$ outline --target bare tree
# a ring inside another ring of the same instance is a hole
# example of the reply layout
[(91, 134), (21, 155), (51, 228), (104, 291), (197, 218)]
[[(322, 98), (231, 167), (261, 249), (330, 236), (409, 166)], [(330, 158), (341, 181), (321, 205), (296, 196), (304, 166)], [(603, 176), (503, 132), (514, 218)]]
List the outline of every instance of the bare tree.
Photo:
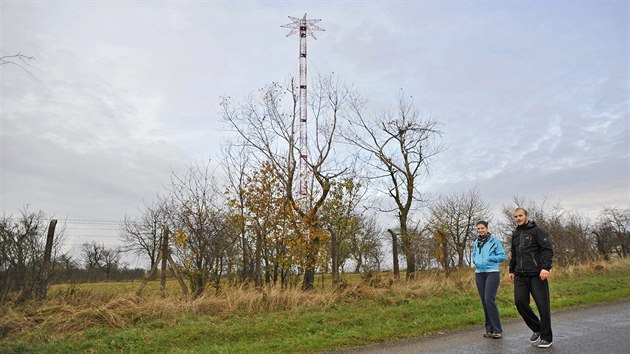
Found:
[[(269, 161), (280, 178), (287, 200), (301, 220), (303, 235), (308, 249), (302, 262), (304, 273), (303, 289), (310, 289), (313, 285), (318, 256), (322, 250), (322, 244), (320, 238), (319, 211), (327, 197), (333, 180), (343, 173), (343, 169), (335, 161), (337, 155), (334, 144), (338, 120), (352, 92), (332, 76), (321, 77), (316, 81), (310, 97), (310, 120), (314, 122), (314, 129), (310, 130), (308, 151), (302, 151), (299, 139), (300, 117), (299, 110), (299, 88), (292, 82), (285, 88), (275, 82), (260, 90), (257, 95), (250, 95), (243, 104), (234, 105), (228, 97), (222, 101), (224, 119), (243, 139), (250, 148), (256, 152), (252, 155), (260, 162)], [(310, 177), (307, 196), (300, 195), (298, 163), (300, 158), (306, 158)]]
[(350, 255), (355, 259), (355, 272), (367, 272), (380, 270), (382, 264), (384, 260), (384, 254), (381, 241), (383, 231), (378, 225), (375, 218), (368, 218), (361, 216), (359, 219), (359, 233), (353, 234), (350, 240)]
[[(576, 213), (569, 212), (557, 203), (553, 204), (549, 204), (545, 199), (540, 204), (522, 197), (515, 196), (513, 199), (513, 205), (503, 206), (502, 211), (505, 219), (504, 226), (506, 230), (511, 227), (514, 231), (515, 224), (512, 217), (512, 213), (516, 207), (521, 207), (528, 210), (529, 220), (534, 222), (549, 234), (554, 250), (554, 258), (561, 264), (567, 264), (589, 260), (595, 255), (595, 247), (591, 240), (591, 230), (590, 221)], [(510, 230), (509, 235), (513, 234)]]
[(119, 247), (109, 247), (103, 249), (102, 256), (102, 260), (101, 269), (105, 274), (107, 280), (110, 280), (113, 272), (119, 270), (120, 266), (120, 260), (121, 262), (120, 256), (121, 252)]
[[(414, 253), (416, 262), (416, 270), (424, 270), (435, 267), (436, 263), (436, 244), (431, 224), (418, 221), (411, 223), (409, 223), (414, 225), (409, 227), (408, 231), (411, 241), (412, 252)], [(388, 229), (388, 233), (397, 240), (396, 234), (393, 229)], [(398, 248), (403, 248), (399, 241), (394, 245)], [(390, 240), (394, 246), (393, 240)], [(396, 261), (394, 265), (396, 268)]]
[(169, 211), (172, 229), (176, 230), (174, 240), (176, 253), (190, 281), (192, 292), (195, 296), (200, 296), (211, 280), (218, 290), (219, 281), (224, 269), (225, 253), (230, 246), (236, 241), (235, 233), (228, 220), (221, 198), (222, 194), (208, 163), (204, 164), (193, 164), (182, 176), (173, 172), (171, 178), (171, 197)]
[(423, 227), (419, 224), (412, 229), (414, 244), (416, 247), (415, 254), (416, 252), (416, 268), (424, 270), (429, 269), (435, 266), (436, 242), (434, 242), (430, 227), (428, 224)]
[(617, 246), (614, 248), (619, 256), (625, 258), (630, 255), (630, 209), (606, 208), (602, 214), (600, 222), (609, 226), (613, 230), (613, 234), (615, 237)]
[(351, 128), (345, 135), (346, 140), (359, 148), (368, 155), (366, 159), (366, 166), (371, 167), (372, 178), (380, 182), (379, 187), (382, 192), (391, 198), (395, 206), (389, 209), (381, 209), (388, 212), (395, 212), (399, 222), (400, 236), (403, 247), (406, 252), (405, 256), (407, 263), (407, 278), (413, 278), (415, 271), (415, 256), (412, 251), (411, 238), (408, 231), (408, 224), (414, 203), (421, 202), (420, 185), (421, 178), (427, 174), (428, 161), (442, 149), (433, 142), (440, 133), (436, 128), (438, 123), (428, 120), (422, 120), (419, 112), (414, 103), (412, 98), (406, 98), (401, 94), (395, 111), (384, 110), (372, 120), (368, 120), (362, 113), (363, 102), (354, 99), (352, 106), (354, 112), (353, 119), (347, 121)]
[(476, 223), (481, 220), (490, 220), (491, 210), (489, 206), (481, 197), (478, 189), (474, 188), (467, 192), (457, 193), (439, 198), (437, 201), (430, 206), (431, 214), (431, 223), (436, 226), (441, 225), (449, 240), (449, 246), (457, 257), (457, 266), (462, 269), (466, 264), (470, 264), (471, 258), (469, 253), (472, 249), (472, 242), (476, 237)]
[(150, 262), (150, 268), (156, 261), (161, 243), (162, 231), (164, 226), (168, 221), (168, 201), (164, 198), (158, 195), (156, 200), (149, 204), (145, 203), (144, 210), (141, 210), (141, 216), (137, 218), (133, 218), (126, 216), (120, 226), (120, 234), (125, 246), (124, 251), (131, 251), (140, 255), (146, 255)]
[[(47, 227), (46, 223), (47, 215), (42, 211), (31, 211), (27, 204), (19, 213), (17, 217), (3, 215), (0, 219), (0, 300), (7, 298), (12, 293), (17, 294), (17, 301), (23, 301), (30, 299), (35, 293), (41, 279), (46, 239)], [(58, 253), (59, 241), (63, 232), (62, 227), (60, 233), (54, 241), (52, 253)]]
[(230, 205), (237, 215), (234, 215), (233, 219), (235, 223), (235, 227), (239, 235), (239, 245), (241, 256), (241, 280), (251, 279), (255, 277), (254, 268), (253, 245), (246, 228), (246, 218), (245, 214), (246, 208), (246, 179), (248, 170), (252, 167), (251, 151), (242, 143), (229, 142), (221, 147), (222, 157), (222, 161), (221, 165), (227, 180), (227, 193), (231, 198)]
[(615, 236), (615, 231), (613, 227), (604, 221), (600, 220), (594, 227), (592, 231), (593, 237), (593, 242), (595, 247), (598, 254), (606, 260), (609, 260), (613, 254), (617, 244), (617, 240)]
[(93, 241), (82, 244), (82, 251), (84, 258), (85, 265), (90, 277), (90, 281), (103, 280), (109, 280), (113, 272), (119, 270), (120, 266), (120, 248), (116, 247), (106, 247), (104, 244)]

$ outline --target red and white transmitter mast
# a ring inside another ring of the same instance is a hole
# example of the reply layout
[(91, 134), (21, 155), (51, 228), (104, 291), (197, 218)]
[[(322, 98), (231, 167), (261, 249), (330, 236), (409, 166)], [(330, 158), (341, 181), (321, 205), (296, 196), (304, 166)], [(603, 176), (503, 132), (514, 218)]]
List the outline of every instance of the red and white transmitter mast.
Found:
[(315, 24), (321, 21), (321, 19), (306, 19), (306, 12), (302, 18), (287, 16), (293, 21), (280, 27), (291, 29), (286, 36), (287, 37), (299, 32), (300, 39), (299, 66), (300, 75), (299, 80), (299, 114), (300, 122), (299, 149), (300, 153), (299, 170), (300, 188), (299, 186), (300, 198), (300, 205), (303, 211), (307, 211), (309, 200), (308, 196), (309, 190), (308, 186), (310, 174), (307, 162), (308, 156), (308, 139), (307, 132), (308, 128), (307, 121), (307, 61), (306, 63), (307, 52), (306, 35), (310, 35), (313, 39), (317, 39), (312, 31), (326, 31)]

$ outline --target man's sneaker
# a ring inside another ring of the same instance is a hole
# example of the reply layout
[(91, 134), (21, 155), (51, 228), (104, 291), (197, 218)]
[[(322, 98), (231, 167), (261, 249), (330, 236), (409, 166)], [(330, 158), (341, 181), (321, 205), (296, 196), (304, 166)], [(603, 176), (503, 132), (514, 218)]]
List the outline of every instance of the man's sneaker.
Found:
[(552, 342), (549, 342), (543, 339), (541, 339), (537, 346), (540, 348), (548, 348), (552, 346)]
[(492, 338), (497, 339), (501, 338), (502, 336), (502, 334), (500, 333), (492, 333)]
[(483, 337), (488, 338), (492, 337), (492, 333), (488, 332), (487, 332), (485, 333), (484, 333)]
[(529, 339), (530, 343), (536, 343), (540, 338), (540, 333), (536, 332), (534, 332)]

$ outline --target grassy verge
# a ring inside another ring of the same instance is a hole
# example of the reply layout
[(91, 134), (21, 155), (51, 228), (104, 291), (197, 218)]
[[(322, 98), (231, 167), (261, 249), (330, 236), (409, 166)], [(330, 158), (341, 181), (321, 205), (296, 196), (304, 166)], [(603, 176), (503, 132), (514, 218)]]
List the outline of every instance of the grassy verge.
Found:
[[(319, 290), (309, 293), (274, 290), (263, 292), (239, 290), (186, 304), (171, 300), (113, 299), (92, 309), (71, 307), (67, 304), (52, 303), (38, 309), (2, 309), (1, 327), (11, 321), (40, 321), (38, 326), (24, 322), (24, 333), (15, 330), (0, 340), (0, 353), (32, 352), (37, 353), (277, 353), (311, 353), (347, 348), (365, 344), (403, 339), (462, 327), (481, 326), (484, 318), (470, 271), (453, 275), (448, 281), (435, 275), (427, 275), (415, 281), (394, 283), (383, 281), (376, 287), (353, 282), (341, 290)], [(557, 269), (550, 284), (553, 311), (576, 306), (630, 298), (630, 261)], [(512, 303), (512, 286), (506, 281), (501, 284), (498, 297), (502, 319), (515, 318), (517, 314)], [(241, 292), (238, 299), (228, 297)]]

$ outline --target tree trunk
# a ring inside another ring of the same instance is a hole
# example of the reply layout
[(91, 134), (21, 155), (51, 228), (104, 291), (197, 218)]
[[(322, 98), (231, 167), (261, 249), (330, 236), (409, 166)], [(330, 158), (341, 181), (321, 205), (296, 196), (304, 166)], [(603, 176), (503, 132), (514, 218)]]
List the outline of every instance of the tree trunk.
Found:
[(262, 236), (259, 231), (256, 236), (255, 263), (255, 286), (257, 287), (261, 287), (262, 285), (262, 271), (261, 267), (262, 259)]
[(464, 255), (464, 251), (463, 249), (458, 252), (458, 267), (459, 269), (463, 269), (465, 265)]
[(247, 249), (246, 236), (244, 231), (241, 231), (240, 234), (242, 253), (242, 269), (241, 280), (245, 281), (246, 280), (251, 276), (251, 272), (249, 267), (248, 266), (248, 265), (250, 261), (249, 253)]
[(409, 235), (407, 231), (407, 219), (406, 215), (401, 215), (400, 218), (401, 236), (401, 240), (403, 244), (407, 264), (406, 279), (414, 279), (415, 275), (416, 267), (415, 253), (413, 249)]
[(309, 290), (313, 289), (314, 280), (315, 276), (315, 270), (311, 268), (312, 269), (306, 269), (305, 271), (303, 283), (302, 288), (304, 290)]
[(332, 267), (332, 281), (333, 285), (335, 285), (339, 283), (339, 275), (338, 252), (338, 247), (336, 233), (332, 232), (331, 235), (331, 255), (332, 261), (331, 259)]
[(448, 278), (450, 274), (450, 259), (448, 251), (448, 242), (446, 237), (444, 237), (441, 245), (442, 247), (442, 251), (444, 256), (443, 264), (445, 272), (445, 277)]
[(315, 274), (317, 255), (317, 251), (319, 248), (319, 238), (314, 238), (309, 242), (306, 261), (304, 279), (302, 288), (305, 290), (309, 290), (313, 289)]
[(361, 269), (363, 262), (363, 258), (360, 254), (356, 259), (355, 273), (359, 273)]
[(392, 242), (393, 264), (393, 268), (395, 280), (400, 278), (400, 273), (398, 257), (398, 242), (396, 233), (391, 229), (386, 230), (389, 232), (392, 238)]

